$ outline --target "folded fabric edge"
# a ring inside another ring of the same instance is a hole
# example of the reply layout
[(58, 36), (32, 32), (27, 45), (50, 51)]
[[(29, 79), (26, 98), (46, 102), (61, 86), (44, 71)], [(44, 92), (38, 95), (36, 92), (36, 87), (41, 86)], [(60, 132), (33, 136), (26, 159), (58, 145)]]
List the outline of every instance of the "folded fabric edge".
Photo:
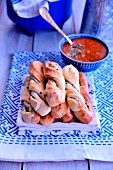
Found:
[[(83, 153), (83, 147), (78, 145), (77, 146), (69, 145), (57, 145), (57, 147), (54, 145), (42, 145), (44, 146), (38, 145), (26, 145), (26, 147), (23, 145), (17, 145), (15, 144), (11, 145), (1, 144), (0, 147), (0, 160), (7, 160), (19, 162), (36, 161), (61, 161), (78, 160), (84, 160)], [(28, 151), (29, 149), (29, 153)]]

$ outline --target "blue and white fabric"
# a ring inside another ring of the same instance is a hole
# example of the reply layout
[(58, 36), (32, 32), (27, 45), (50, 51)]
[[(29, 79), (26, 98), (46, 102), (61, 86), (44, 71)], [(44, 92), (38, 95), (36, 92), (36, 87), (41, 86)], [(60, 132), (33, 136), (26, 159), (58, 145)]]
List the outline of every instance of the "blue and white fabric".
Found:
[(26, 130), (24, 135), (18, 135), (19, 129), (17, 125), (17, 116), (18, 110), (20, 106), (20, 91), (22, 84), (22, 78), (28, 71), (29, 63), (35, 60), (39, 60), (43, 62), (46, 60), (49, 60), (57, 62), (63, 67), (65, 65), (59, 52), (29, 52), (15, 52), (12, 59), (12, 64), (6, 88), (2, 105), (0, 109), (1, 118), (0, 139), (0, 160), (9, 160), (22, 162), (33, 161), (50, 161), (77, 160), (92, 159), (106, 161), (113, 161), (113, 108), (113, 64), (112, 51), (109, 57), (106, 61), (100, 68), (95, 71), (89, 74), (93, 76), (95, 91), (95, 96), (100, 117), (100, 123), (101, 129), (95, 133), (81, 134), (79, 130), (74, 130), (70, 132), (69, 130), (62, 134), (58, 129), (53, 131), (48, 134), (45, 131), (45, 134), (33, 135), (31, 130)]

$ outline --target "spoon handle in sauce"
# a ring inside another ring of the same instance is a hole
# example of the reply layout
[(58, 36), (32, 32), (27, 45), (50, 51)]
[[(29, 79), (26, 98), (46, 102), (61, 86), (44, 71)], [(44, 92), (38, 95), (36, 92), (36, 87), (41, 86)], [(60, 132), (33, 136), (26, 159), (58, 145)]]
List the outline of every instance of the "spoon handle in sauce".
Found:
[(43, 19), (44, 19), (50, 24), (63, 36), (64, 36), (71, 46), (73, 43), (66, 35), (58, 26), (52, 18), (48, 12), (49, 11), (45, 8), (44, 7), (40, 7), (39, 10), (39, 12)]

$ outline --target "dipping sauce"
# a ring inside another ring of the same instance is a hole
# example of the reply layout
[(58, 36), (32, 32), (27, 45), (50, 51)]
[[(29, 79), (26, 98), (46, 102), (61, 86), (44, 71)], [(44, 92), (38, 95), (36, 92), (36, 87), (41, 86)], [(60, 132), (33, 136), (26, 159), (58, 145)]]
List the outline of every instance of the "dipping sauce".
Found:
[(75, 60), (78, 60), (84, 62), (91, 62), (100, 60), (104, 58), (107, 54), (107, 50), (104, 45), (100, 42), (95, 40), (96, 39), (84, 38), (76, 38), (72, 40), (73, 44), (71, 47), (70, 44), (68, 42), (64, 43), (64, 45), (62, 47), (62, 52), (69, 57)]

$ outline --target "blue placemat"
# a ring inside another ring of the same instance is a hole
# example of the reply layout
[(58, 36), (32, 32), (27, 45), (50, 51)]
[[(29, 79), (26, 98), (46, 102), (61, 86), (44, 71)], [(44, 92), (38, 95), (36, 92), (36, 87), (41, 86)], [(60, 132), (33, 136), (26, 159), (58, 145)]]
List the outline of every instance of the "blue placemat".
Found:
[(96, 98), (98, 109), (100, 116), (101, 131), (99, 131), (95, 134), (92, 133), (88, 135), (83, 135), (78, 132), (80, 131), (73, 131), (73, 134), (67, 133), (67, 132), (62, 135), (58, 135), (58, 131), (55, 131), (48, 135), (40, 135), (32, 136), (30, 131), (26, 131), (26, 135), (20, 136), (18, 134), (18, 128), (16, 124), (17, 117), (17, 113), (20, 106), (20, 91), (22, 84), (22, 76), (28, 72), (29, 63), (35, 60), (41, 60), (43, 63), (45, 60), (49, 60), (57, 62), (63, 67), (65, 64), (62, 59), (60, 53), (54, 52), (24, 52), (15, 52), (12, 59), (12, 65), (10, 71), (9, 79), (8, 80), (3, 102), (0, 111), (2, 117), (0, 133), (0, 142), (3, 146), (7, 145), (16, 145), (17, 147), (21, 145), (26, 147), (26, 145), (31, 146), (61, 146), (70, 145), (74, 147), (84, 146), (88, 146), (92, 147), (97, 146), (112, 146), (113, 144), (113, 88), (113, 67), (112, 52), (108, 59), (97, 71), (91, 72), (88, 74), (93, 74), (94, 80), (94, 84), (96, 91)]

